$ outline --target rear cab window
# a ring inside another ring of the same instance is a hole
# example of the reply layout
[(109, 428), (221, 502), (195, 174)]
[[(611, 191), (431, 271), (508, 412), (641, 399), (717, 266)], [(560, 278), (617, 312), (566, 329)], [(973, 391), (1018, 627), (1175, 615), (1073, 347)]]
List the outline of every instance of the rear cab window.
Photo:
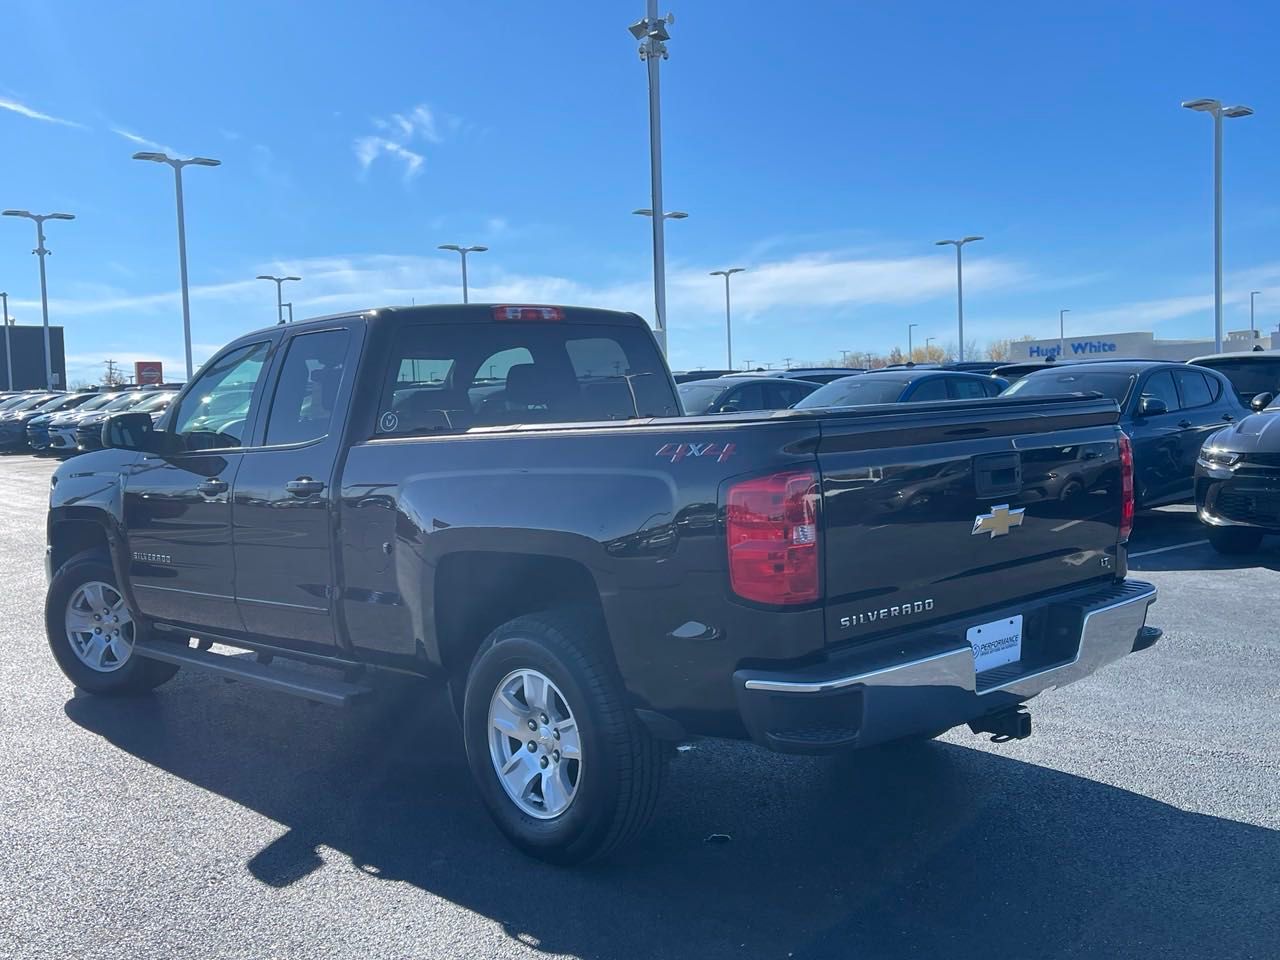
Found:
[(681, 415), (662, 360), (647, 330), (619, 323), (463, 321), (407, 324), (396, 331), (374, 434), (378, 436), (399, 436), (464, 431), (472, 428), (541, 423), (601, 421)]

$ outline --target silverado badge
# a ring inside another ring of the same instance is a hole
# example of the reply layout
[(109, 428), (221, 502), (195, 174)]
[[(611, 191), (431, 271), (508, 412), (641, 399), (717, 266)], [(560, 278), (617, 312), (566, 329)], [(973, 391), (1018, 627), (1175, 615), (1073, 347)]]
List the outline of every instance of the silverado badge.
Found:
[(1019, 508), (1011, 511), (1008, 504), (991, 507), (991, 513), (976, 515), (971, 535), (987, 532), (991, 538), (1008, 535), (1012, 527), (1022, 526), (1025, 509)]

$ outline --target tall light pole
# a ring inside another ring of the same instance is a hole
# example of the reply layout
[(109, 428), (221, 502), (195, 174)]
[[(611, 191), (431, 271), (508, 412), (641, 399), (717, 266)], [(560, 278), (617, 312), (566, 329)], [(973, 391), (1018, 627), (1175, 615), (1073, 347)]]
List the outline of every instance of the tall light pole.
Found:
[(297, 276), (290, 276), (278, 277), (270, 275), (258, 275), (255, 279), (274, 281), (277, 286), (277, 303), (278, 325), (284, 325), (282, 293), (282, 283), (290, 281), (299, 281), (302, 279)]
[(294, 323), (293, 306), (292, 302), (284, 302), (282, 307), (287, 308), (288, 314), (288, 323)]
[(36, 225), (38, 246), (32, 253), (38, 256), (42, 312), (45, 368), (47, 389), (53, 389), (53, 380), (48, 312), (45, 258), (50, 252), (44, 245), (43, 223), (47, 220), (74, 220), (75, 216), (68, 213), (54, 213), (42, 215), (31, 214), (28, 210), (4, 210), (2, 215), (25, 218), (34, 221)]
[(712, 271), (709, 275), (723, 277), (725, 290), (725, 311), (726, 323), (727, 369), (733, 370), (732, 351), (731, 318), (730, 287), (730, 276), (739, 272), (744, 272), (745, 268), (734, 267), (724, 270)]
[(455, 244), (441, 244), (437, 249), (452, 251), (459, 253), (461, 260), (463, 299), (464, 304), (469, 303), (467, 265), (467, 257), (468, 253), (486, 252), (489, 248), (483, 245), (462, 246)]
[(7, 292), (0, 292), (0, 301), (3, 305), (3, 320), (5, 339), (5, 347), (7, 371), (7, 390), (13, 390), (13, 372), (9, 317), (7, 309)]
[(220, 166), (220, 161), (214, 159), (199, 157), (182, 160), (176, 159), (159, 152), (138, 152), (133, 155), (133, 159), (167, 164), (173, 169), (175, 178), (181, 297), (182, 306), (186, 371), (186, 377), (189, 382), (193, 377), (192, 346), (186, 249), (183, 193), (181, 172), (183, 168), (190, 165), (209, 167)]
[[(648, 84), (651, 184), (651, 210), (664, 211), (662, 189), (660, 98), (660, 61), (669, 57), (665, 42), (670, 39), (667, 27), (675, 21), (672, 14), (659, 18), (657, 0), (646, 0), (646, 17), (629, 26), (629, 31), (639, 43), (639, 57), (646, 63)], [(667, 352), (667, 334), (664, 231), (666, 217), (652, 216), (655, 312), (655, 335), (664, 356)]]
[(936, 241), (936, 245), (954, 245), (956, 252), (958, 321), (959, 333), (958, 361), (963, 363), (965, 346), (964, 341), (963, 312), (962, 247), (967, 244), (985, 239), (981, 236), (967, 236), (960, 239)]
[(926, 337), (926, 360), (929, 356), (930, 344), (938, 338), (935, 336)]
[(1072, 311), (1068, 308), (1059, 310), (1060, 329), (1059, 360), (1065, 357), (1065, 313)]
[(1257, 338), (1255, 323), (1255, 300), (1256, 296), (1260, 295), (1261, 291), (1250, 291), (1250, 324), (1251, 340), (1256, 340)]
[(1210, 113), (1214, 119), (1214, 260), (1215, 282), (1215, 352), (1222, 352), (1223, 344), (1222, 241), (1222, 121), (1224, 117), (1235, 118), (1250, 116), (1254, 111), (1250, 107), (1239, 105), (1224, 107), (1220, 100), (1212, 99), (1197, 99), (1182, 102), (1182, 107), (1195, 111)]
[(908, 328), (908, 350), (907, 359), (909, 363), (913, 360), (913, 329), (919, 325), (918, 323), (909, 323)]

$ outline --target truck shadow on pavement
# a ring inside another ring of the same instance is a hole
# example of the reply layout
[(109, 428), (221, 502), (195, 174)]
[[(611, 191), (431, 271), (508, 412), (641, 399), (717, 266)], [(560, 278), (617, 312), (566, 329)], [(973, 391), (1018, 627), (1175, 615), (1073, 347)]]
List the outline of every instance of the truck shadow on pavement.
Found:
[[(148, 699), (113, 701), (77, 695), (64, 709), (75, 723), (156, 767), (285, 826), (286, 833), (263, 849), (245, 850), (245, 868), (263, 884), (279, 889), (326, 868), (321, 849), (338, 850), (369, 876), (407, 883), (499, 923), (510, 937), (543, 952), (588, 957), (979, 957), (1264, 956), (1280, 945), (1280, 831), (1190, 812), (1099, 782), (944, 741), (829, 760), (775, 756), (742, 744), (703, 743), (675, 756), (657, 822), (643, 842), (604, 864), (569, 870), (537, 864), (511, 849), (489, 822), (471, 783), (449, 712), (429, 690), (397, 685), (393, 697), (343, 713), (184, 674)], [(446, 952), (440, 949), (418, 939), (424, 956)]]

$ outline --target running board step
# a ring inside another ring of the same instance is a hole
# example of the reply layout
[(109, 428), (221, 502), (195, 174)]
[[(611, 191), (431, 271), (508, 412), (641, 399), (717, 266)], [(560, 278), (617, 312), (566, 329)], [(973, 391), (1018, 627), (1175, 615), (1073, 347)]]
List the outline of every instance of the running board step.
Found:
[(356, 699), (372, 692), (370, 688), (340, 679), (312, 675), (260, 663), (252, 656), (231, 656), (160, 640), (139, 640), (134, 643), (133, 654), (187, 668), (196, 669), (333, 706), (347, 707)]

